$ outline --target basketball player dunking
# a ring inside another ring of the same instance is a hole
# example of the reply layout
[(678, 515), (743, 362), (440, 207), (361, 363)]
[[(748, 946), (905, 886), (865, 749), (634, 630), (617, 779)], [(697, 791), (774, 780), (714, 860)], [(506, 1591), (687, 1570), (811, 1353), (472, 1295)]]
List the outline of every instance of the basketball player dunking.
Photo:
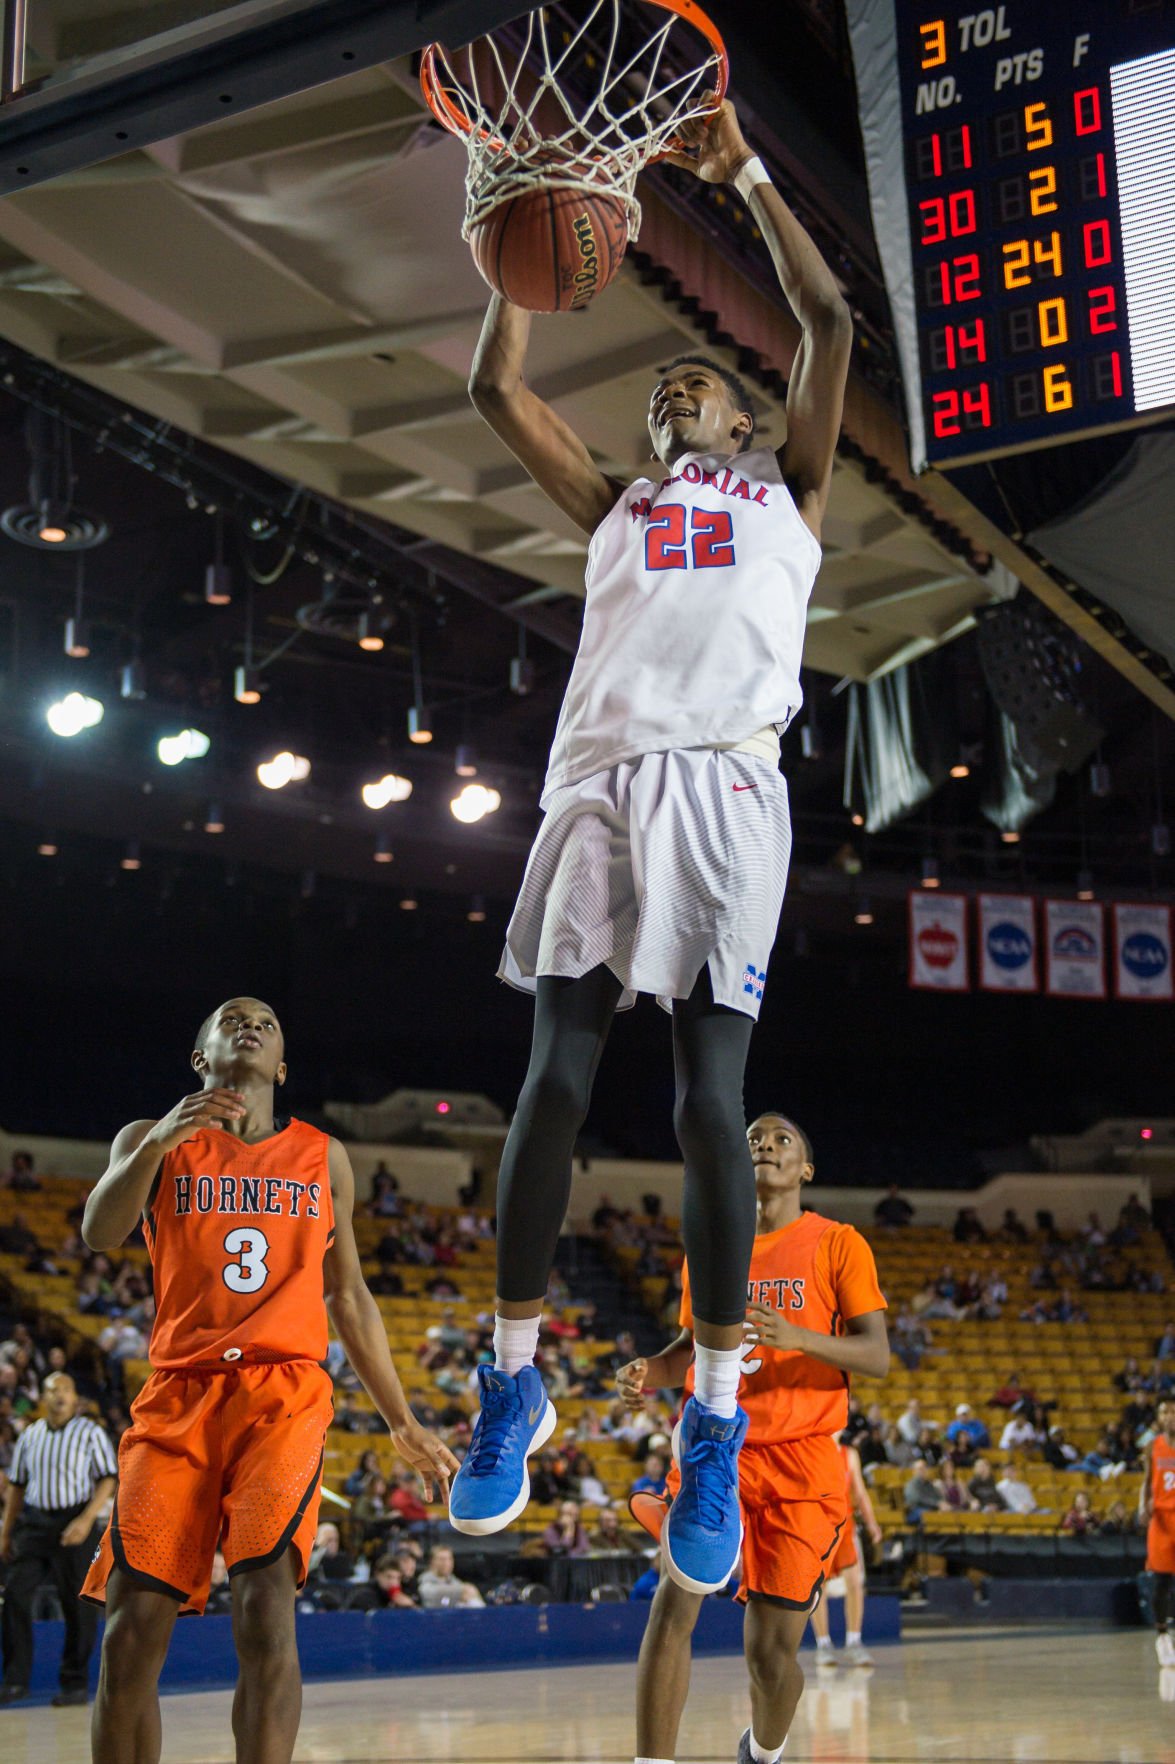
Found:
[(790, 845), (787, 789), (778, 769), (780, 735), (801, 702), (799, 675), (808, 598), (816, 575), (851, 345), (851, 319), (829, 270), (747, 146), (729, 102), (692, 130), (693, 149), (673, 158), (708, 183), (732, 183), (749, 201), (803, 332), (788, 388), (788, 436), (783, 448), (755, 447), (751, 403), (739, 380), (706, 357), (681, 356), (653, 387), (647, 423), (663, 476), (626, 485), (601, 473), (583, 442), (522, 380), (530, 315), (493, 297), (470, 379), (475, 406), (560, 510), (590, 535), (582, 636), (559, 720), (542, 799), (545, 817), (525, 872), (500, 974), (536, 996), (532, 1057), (502, 1161), (498, 1192), (498, 1290), (494, 1367), (480, 1373), (481, 1416), (449, 1502), (453, 1525), (472, 1534), (498, 1530), (521, 1512), (530, 1492), (525, 1459), (548, 1438), (556, 1419), (533, 1363), (546, 1284), (570, 1193), (572, 1155), (614, 1012), (647, 991), (672, 1011), (677, 1092), (674, 1122), (684, 1159), (683, 1232), (693, 1280), (698, 1383), (682, 1424), (683, 1487), (666, 1527), (666, 1562), (682, 1584), (703, 1592), (726, 1584), (738, 1553), (737, 1456), (747, 1423), (735, 1405), (756, 1200), (741, 1107), (744, 1066), (781, 909)]
[(395, 1450), (443, 1492), (457, 1460), (412, 1418), (392, 1362), (380, 1314), (363, 1280), (352, 1230), (353, 1176), (344, 1147), (300, 1120), (274, 1121), (275, 1090), (286, 1078), (283, 1035), (274, 1012), (256, 999), (238, 997), (206, 1018), (190, 1061), (204, 1087), (157, 1120), (135, 1120), (116, 1136), (106, 1172), (87, 1200), (82, 1235), (94, 1250), (119, 1246), (141, 1219), (154, 1274), (156, 1317), (149, 1350), (153, 1370), (132, 1408), (132, 1423), (120, 1445), (118, 1489), (113, 1514), (81, 1595), (106, 1606), (107, 1616), (92, 1736), (95, 1764), (159, 1764), (162, 1740), (157, 1684), (177, 1614), (204, 1610), (216, 1548), (229, 1564), (239, 1675), (232, 1720), (238, 1764), (289, 1764), (300, 1720), (301, 1684), (294, 1634), (295, 1590), (304, 1581), (317, 1522), (325, 1437), (332, 1415), (331, 1381), (320, 1365), (328, 1348), (328, 1321), (392, 1432)]
[(1157, 1406), (1157, 1432), (1146, 1447), (1139, 1501), (1140, 1520), (1147, 1528), (1146, 1568), (1153, 1576), (1152, 1604), (1156, 1628), (1156, 1652), (1161, 1668), (1175, 1668), (1175, 1644), (1170, 1633), (1172, 1584), (1175, 1573), (1175, 1400), (1163, 1399)]
[[(797, 1653), (811, 1611), (850, 1522), (844, 1465), (834, 1438), (847, 1422), (849, 1375), (883, 1377), (890, 1361), (884, 1306), (871, 1250), (854, 1228), (801, 1209), (802, 1190), (814, 1175), (812, 1147), (801, 1130), (783, 1115), (768, 1113), (755, 1120), (746, 1133), (756, 1178), (758, 1217), (749, 1273), (741, 1399), (751, 1425), (738, 1469), (743, 1531), (740, 1597), (747, 1605), (743, 1642), (750, 1676), (752, 1721), (739, 1743), (739, 1764), (774, 1764), (780, 1757), (804, 1684)], [(637, 1764), (668, 1764), (673, 1759), (689, 1681), (691, 1639), (702, 1599), (664, 1576), (653, 1601), (638, 1665)], [(631, 1406), (639, 1406), (647, 1390), (690, 1387), (695, 1338), (691, 1298), (692, 1270), (687, 1259), (683, 1275), (680, 1334), (660, 1355), (628, 1364), (616, 1375), (620, 1392)], [(656, 1536), (664, 1504), (633, 1497), (633, 1516)], [(670, 1504), (661, 1541), (673, 1517)]]

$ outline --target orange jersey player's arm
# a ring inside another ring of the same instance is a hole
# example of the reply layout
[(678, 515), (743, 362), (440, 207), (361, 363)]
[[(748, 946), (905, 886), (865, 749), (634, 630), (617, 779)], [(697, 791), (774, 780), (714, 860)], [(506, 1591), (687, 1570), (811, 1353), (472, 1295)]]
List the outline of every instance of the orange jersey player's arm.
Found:
[(1145, 1446), (1142, 1463), (1142, 1482), (1140, 1487), (1138, 1512), (1140, 1523), (1145, 1526), (1149, 1524), (1153, 1514), (1153, 1475), (1152, 1468), (1154, 1439)]
[(863, 1474), (859, 1453), (854, 1446), (845, 1446), (849, 1466), (850, 1508), (859, 1514), (867, 1531), (875, 1542), (881, 1539), (881, 1531)]
[(324, 1295), (330, 1321), (350, 1363), (390, 1429), (396, 1452), (422, 1475), (429, 1499), (435, 1486), (446, 1495), (450, 1477), (458, 1469), (458, 1462), (444, 1444), (421, 1427), (412, 1415), (393, 1362), (382, 1317), (363, 1276), (353, 1230), (354, 1178), (348, 1154), (340, 1142), (332, 1138), (329, 1143), (329, 1169), (335, 1221), (335, 1239), (324, 1259)]

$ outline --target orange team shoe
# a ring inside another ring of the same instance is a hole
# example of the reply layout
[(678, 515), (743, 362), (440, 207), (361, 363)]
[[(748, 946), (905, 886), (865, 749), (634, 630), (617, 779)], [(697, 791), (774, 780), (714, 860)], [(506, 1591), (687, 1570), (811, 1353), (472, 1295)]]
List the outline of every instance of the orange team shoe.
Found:
[(629, 1496), (628, 1509), (633, 1519), (655, 1542), (660, 1543), (661, 1534), (670, 1505), (669, 1496), (657, 1496), (648, 1491), (640, 1491)]

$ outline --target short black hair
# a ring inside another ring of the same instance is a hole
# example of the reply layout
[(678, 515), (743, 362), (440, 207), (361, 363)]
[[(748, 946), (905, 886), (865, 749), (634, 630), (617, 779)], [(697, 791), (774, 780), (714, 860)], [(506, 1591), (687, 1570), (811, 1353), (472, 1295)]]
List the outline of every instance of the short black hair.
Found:
[(770, 1108), (759, 1111), (753, 1119), (757, 1121), (764, 1118), (775, 1118), (783, 1121), (793, 1128), (800, 1138), (804, 1151), (805, 1161), (815, 1169), (815, 1157), (813, 1144), (807, 1133), (791, 1116), (781, 1109)]
[(755, 414), (750, 396), (745, 384), (736, 374), (711, 357), (691, 353), (681, 355), (670, 361), (662, 372), (661, 378), (675, 369), (687, 365), (699, 365), (713, 373), (724, 383), (740, 413), (744, 412), (751, 416), (751, 428), (743, 438), (740, 451), (747, 451), (754, 441), (756, 426)]

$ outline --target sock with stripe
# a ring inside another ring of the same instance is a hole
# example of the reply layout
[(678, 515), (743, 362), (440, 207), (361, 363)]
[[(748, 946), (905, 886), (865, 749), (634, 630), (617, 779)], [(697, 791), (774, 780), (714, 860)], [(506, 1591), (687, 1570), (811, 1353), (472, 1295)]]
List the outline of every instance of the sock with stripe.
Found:
[(757, 1741), (752, 1730), (750, 1741), (750, 1747), (751, 1757), (755, 1764), (778, 1764), (786, 1745), (786, 1740), (777, 1748), (767, 1748)]

